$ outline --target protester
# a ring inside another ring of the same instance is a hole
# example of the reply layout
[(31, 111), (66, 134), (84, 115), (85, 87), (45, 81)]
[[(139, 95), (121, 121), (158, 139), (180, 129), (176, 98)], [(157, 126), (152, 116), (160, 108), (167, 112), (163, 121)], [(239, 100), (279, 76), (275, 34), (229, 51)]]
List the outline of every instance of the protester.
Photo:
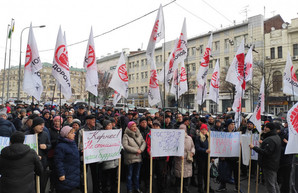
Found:
[(4, 112), (0, 112), (0, 136), (5, 137), (11, 137), (11, 136), (16, 130), (14, 126), (11, 122), (7, 120), (7, 114)]
[(28, 146), (23, 144), (25, 137), (22, 132), (17, 131), (11, 135), (10, 140), (10, 146), (6, 147), (1, 151), (0, 160), (0, 193), (35, 193), (34, 174), (41, 175), (43, 169), (40, 160), (35, 151)]
[(79, 129), (81, 125), (81, 121), (78, 119), (73, 119), (73, 120), (70, 126), (75, 130), (76, 133)]

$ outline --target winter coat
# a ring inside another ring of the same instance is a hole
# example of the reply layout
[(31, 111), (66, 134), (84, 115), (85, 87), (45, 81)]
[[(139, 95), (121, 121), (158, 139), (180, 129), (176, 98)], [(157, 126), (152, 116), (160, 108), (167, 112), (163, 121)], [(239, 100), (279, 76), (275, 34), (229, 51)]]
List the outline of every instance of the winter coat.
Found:
[(10, 137), (16, 130), (12, 122), (9, 121), (2, 118), (0, 118), (0, 136), (5, 137)]
[(279, 164), (281, 152), (281, 140), (279, 136), (277, 135), (275, 130), (269, 132), (264, 134), (264, 139), (260, 147), (256, 147), (256, 145), (253, 149), (259, 154), (259, 162), (260, 166), (264, 168), (270, 170), (275, 171), (277, 172), (279, 168)]
[(16, 143), (2, 149), (0, 157), (0, 176), (1, 174), (0, 183), (0, 193), (35, 193), (35, 188), (34, 173), (41, 176), (42, 170), (42, 166), (38, 156), (35, 151), (28, 146), (20, 143)]
[(99, 130), (103, 129), (103, 127), (100, 123), (96, 123), (95, 126), (95, 128), (88, 128), (90, 127), (86, 124), (79, 128), (79, 129), (76, 134), (75, 139), (76, 145), (77, 143), (80, 153), (83, 149), (83, 131), (86, 131)]
[(119, 163), (119, 159), (113, 159), (115, 160), (111, 160), (102, 162), (102, 170), (106, 170), (111, 169), (118, 167)]
[[(193, 152), (191, 153), (195, 154), (195, 149), (194, 144), (192, 138), (188, 135), (186, 133), (185, 137), (184, 146), (184, 171), (183, 178), (187, 178), (192, 176), (192, 163), (191, 161), (187, 161), (187, 153), (189, 152)], [(182, 160), (181, 157), (175, 157), (174, 160), (175, 161), (174, 168), (174, 172), (175, 176), (180, 178), (181, 177), (181, 173), (182, 167), (181, 169), (182, 164)]]
[(145, 150), (146, 146), (145, 140), (143, 138), (138, 128), (135, 133), (129, 129), (127, 127), (124, 133), (122, 144), (124, 148), (124, 163), (128, 165), (133, 163), (142, 162), (142, 158), (141, 154), (137, 154), (137, 150), (140, 149), (142, 153)]
[(87, 113), (85, 112), (82, 114), (80, 114), (80, 113), (76, 111), (73, 116), (74, 119), (79, 119), (81, 121), (81, 125), (84, 125), (86, 120)]
[(197, 156), (199, 160), (207, 160), (208, 158), (208, 153), (207, 155), (206, 151), (208, 148), (208, 137), (210, 136), (206, 135), (206, 138), (204, 142), (201, 139), (200, 133), (196, 138), (195, 141), (195, 147)]
[[(59, 190), (70, 190), (80, 186), (80, 163), (79, 152), (75, 142), (69, 140), (65, 138), (59, 137), (59, 142), (56, 147), (55, 150), (55, 156), (54, 156), (56, 180), (56, 188)], [(58, 177), (65, 176), (65, 180), (64, 181), (60, 181)]]

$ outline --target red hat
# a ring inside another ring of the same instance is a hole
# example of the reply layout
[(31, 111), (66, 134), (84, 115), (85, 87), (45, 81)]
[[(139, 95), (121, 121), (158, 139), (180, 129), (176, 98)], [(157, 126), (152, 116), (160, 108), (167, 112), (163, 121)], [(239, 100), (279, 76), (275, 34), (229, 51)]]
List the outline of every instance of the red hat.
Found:
[(202, 124), (200, 128), (200, 131), (204, 129), (206, 129), (208, 132), (208, 126), (206, 124)]

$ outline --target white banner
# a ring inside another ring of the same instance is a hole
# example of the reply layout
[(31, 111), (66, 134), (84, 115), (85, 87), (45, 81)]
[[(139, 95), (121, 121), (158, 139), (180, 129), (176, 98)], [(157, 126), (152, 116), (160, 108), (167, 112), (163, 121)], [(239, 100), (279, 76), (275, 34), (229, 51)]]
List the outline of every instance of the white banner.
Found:
[(84, 158), (85, 164), (86, 164), (111, 160), (117, 159), (121, 157), (120, 153), (122, 148), (122, 131), (123, 130), (120, 129), (116, 130), (104, 130), (84, 131), (83, 134), (84, 154)]
[(283, 82), (283, 93), (291, 95), (298, 95), (298, 82), (297, 77), (295, 73), (296, 72), (291, 59), (290, 53), (288, 53), (287, 60), (284, 71)]
[(285, 154), (297, 154), (298, 152), (298, 103), (297, 103), (288, 111), (287, 118), (288, 125), (289, 131), (289, 137), (285, 152)]
[(185, 132), (184, 130), (172, 129), (151, 129), (151, 153), (152, 157), (176, 156), (184, 156), (184, 146)]
[(210, 156), (213, 157), (239, 157), (240, 145), (240, 132), (217, 132), (211, 131), (211, 136), (210, 141), (211, 139), (210, 146), (211, 153)]
[(212, 76), (210, 83), (209, 92), (209, 99), (210, 99), (216, 103), (219, 104), (219, 95), (220, 79), (220, 73), (219, 62), (217, 59), (216, 63)]
[[(26, 144), (30, 146), (30, 148), (35, 150), (36, 152), (37, 150), (37, 148), (36, 135), (34, 134), (30, 135), (25, 135), (24, 145), (25, 144)], [(10, 142), (10, 138), (8, 137), (1, 137), (0, 135), (0, 153), (1, 155), (1, 150), (5, 147), (9, 146)]]
[[(251, 135), (248, 135), (244, 134), (246, 135), (241, 135), (241, 139), (242, 155), (242, 163), (247, 166), (249, 165), (249, 158), (250, 150), (249, 145), (251, 142)], [(259, 134), (253, 134), (252, 139), (252, 143), (253, 145), (258, 147), (259, 145)], [(258, 154), (253, 150), (252, 149), (251, 158), (253, 160), (258, 160)]]

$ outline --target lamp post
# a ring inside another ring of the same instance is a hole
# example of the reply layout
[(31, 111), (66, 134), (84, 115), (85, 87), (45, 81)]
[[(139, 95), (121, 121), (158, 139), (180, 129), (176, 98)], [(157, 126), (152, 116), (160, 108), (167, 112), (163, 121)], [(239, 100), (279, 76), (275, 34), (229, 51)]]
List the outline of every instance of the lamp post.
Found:
[[(19, 65), (18, 80), (18, 90), (17, 99), (20, 100), (20, 83), (21, 77), (20, 79), (21, 73), (21, 60), (22, 62), (21, 58), (22, 50), (21, 52), (22, 48), (22, 34), (24, 30), (29, 28), (31, 27), (26, 27), (21, 31), (20, 40), (20, 50)], [(39, 26), (32, 26), (32, 28), (41, 28), (46, 27), (46, 25), (43, 25)]]

